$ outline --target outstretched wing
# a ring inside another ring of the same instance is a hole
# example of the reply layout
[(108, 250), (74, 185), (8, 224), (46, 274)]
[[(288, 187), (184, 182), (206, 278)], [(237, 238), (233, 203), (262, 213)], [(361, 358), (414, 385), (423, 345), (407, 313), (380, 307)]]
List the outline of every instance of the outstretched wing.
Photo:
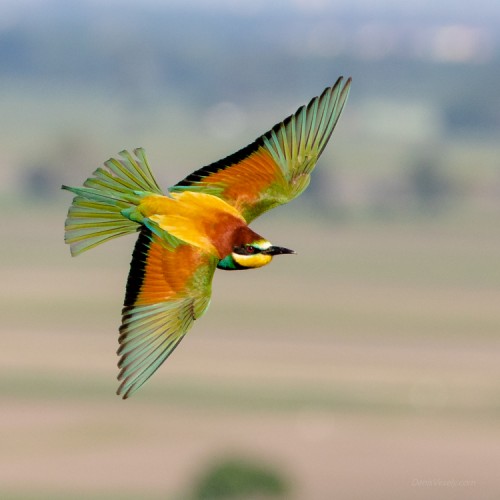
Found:
[(126, 399), (146, 382), (174, 350), (192, 325), (194, 320), (200, 317), (207, 309), (210, 299), (212, 278), (217, 262), (216, 258), (191, 245), (180, 243), (175, 249), (144, 226), (140, 234), (134, 250), (128, 279), (119, 340), (120, 346), (118, 353), (121, 357), (118, 365), (121, 370), (117, 378), (122, 382), (116, 393)]
[(311, 100), (309, 104), (298, 109), (296, 113), (290, 116), (246, 147), (231, 155), (196, 171), (174, 186), (170, 188), (171, 192), (187, 190), (198, 191), (218, 196), (239, 210), (248, 223), (267, 210), (290, 201), (299, 195), (309, 184), (309, 176), (326, 145), (340, 116), (348, 95), (351, 81), (350, 77), (344, 84), (342, 76), (332, 87), (328, 87), (320, 96)]

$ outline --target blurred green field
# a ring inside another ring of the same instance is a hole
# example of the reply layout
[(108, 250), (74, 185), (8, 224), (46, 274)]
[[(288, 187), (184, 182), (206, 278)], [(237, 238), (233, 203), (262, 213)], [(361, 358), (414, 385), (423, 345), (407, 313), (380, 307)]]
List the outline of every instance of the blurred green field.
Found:
[(16, 208), (16, 216), (4, 219), (0, 266), (6, 284), (2, 289), (2, 348), (0, 352), (0, 390), (4, 407), (0, 415), (0, 497), (12, 498), (187, 498), (193, 481), (213, 459), (234, 454), (274, 463), (291, 481), (293, 498), (346, 498), (430, 498), (496, 498), (500, 493), (496, 476), (500, 455), (500, 334), (500, 236), (489, 213), (384, 219), (318, 220), (302, 215), (300, 203), (256, 221), (255, 228), (274, 242), (296, 249), (299, 255), (274, 260), (273, 266), (245, 273), (216, 273), (212, 304), (206, 316), (198, 322), (166, 365), (128, 402), (115, 397), (117, 329), (133, 238), (115, 241), (73, 260), (61, 239), (67, 201), (62, 195), (56, 204)]

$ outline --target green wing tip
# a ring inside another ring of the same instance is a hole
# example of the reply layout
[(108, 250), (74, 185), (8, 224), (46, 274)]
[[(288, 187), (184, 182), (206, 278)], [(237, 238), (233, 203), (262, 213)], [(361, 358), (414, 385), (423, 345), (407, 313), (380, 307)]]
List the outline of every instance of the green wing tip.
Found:
[(119, 388), (116, 392), (116, 395), (120, 396), (123, 400), (125, 400), (129, 399), (129, 393), (128, 391), (124, 393)]
[(346, 80), (344, 76), (340, 76), (332, 86), (326, 88), (324, 92), (325, 93), (329, 91), (334, 91), (339, 90), (340, 94), (342, 95), (349, 92), (350, 87), (352, 82), (352, 77), (348, 77)]
[(116, 395), (120, 396), (123, 400), (128, 399), (133, 391), (129, 390), (131, 389), (130, 387), (126, 388), (126, 378), (125, 380), (121, 379), (120, 375), (118, 375), (118, 379), (120, 383), (120, 384), (116, 392)]
[(349, 92), (352, 81), (352, 77), (348, 77), (346, 81), (342, 90), (342, 94), (343, 93)]
[[(348, 77), (343, 87), (340, 92), (340, 100), (344, 102), (346, 101), (349, 93), (352, 81), (352, 77)], [(339, 83), (343, 80), (343, 76), (339, 79)]]

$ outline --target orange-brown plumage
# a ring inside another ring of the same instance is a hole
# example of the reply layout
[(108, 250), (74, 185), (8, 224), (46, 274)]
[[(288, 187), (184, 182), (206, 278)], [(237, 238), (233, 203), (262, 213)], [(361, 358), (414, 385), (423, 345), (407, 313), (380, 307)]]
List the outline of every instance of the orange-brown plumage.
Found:
[(281, 170), (268, 151), (261, 147), (236, 164), (230, 169), (224, 169), (212, 174), (205, 179), (212, 184), (224, 186), (221, 195), (226, 199), (230, 199), (234, 200), (234, 205), (241, 213), (246, 206), (250, 206), (258, 201), (263, 191), (273, 184), (287, 185)]
[(197, 248), (190, 245), (181, 245), (173, 249), (167, 249), (157, 237), (151, 240), (145, 262), (143, 277), (137, 291), (133, 305), (148, 305), (172, 299), (183, 295), (186, 288), (195, 271), (203, 264), (205, 259), (201, 259), (201, 253)]

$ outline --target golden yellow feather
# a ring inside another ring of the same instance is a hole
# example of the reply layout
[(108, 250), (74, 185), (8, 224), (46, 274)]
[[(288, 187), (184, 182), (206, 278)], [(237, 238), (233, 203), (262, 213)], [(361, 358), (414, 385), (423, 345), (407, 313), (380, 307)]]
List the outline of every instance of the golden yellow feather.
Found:
[(187, 191), (178, 193), (172, 193), (171, 197), (154, 195), (144, 198), (138, 208), (141, 213), (171, 235), (183, 241), (199, 248), (221, 259), (227, 252), (227, 246), (221, 235), (230, 233), (238, 227), (247, 225), (238, 210), (219, 198), (208, 194)]

